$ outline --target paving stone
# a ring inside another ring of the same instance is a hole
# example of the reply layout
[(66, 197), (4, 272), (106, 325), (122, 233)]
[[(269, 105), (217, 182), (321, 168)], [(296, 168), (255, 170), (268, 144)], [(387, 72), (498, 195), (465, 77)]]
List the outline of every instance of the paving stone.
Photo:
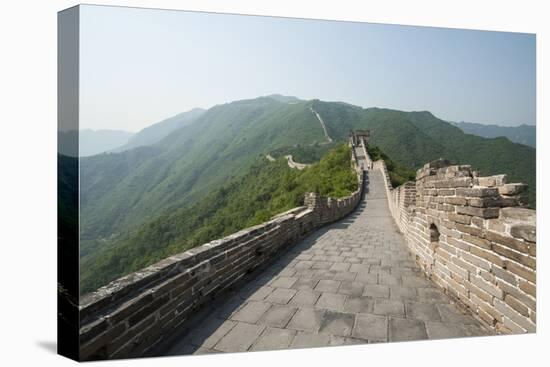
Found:
[(378, 280), (379, 284), (384, 285), (388, 285), (392, 286), (399, 285), (400, 283), (400, 276), (396, 276), (387, 274), (379, 274)]
[(358, 272), (355, 281), (360, 282), (365, 284), (369, 284), (374, 285), (378, 284), (378, 274), (372, 273), (362, 272)]
[(366, 296), (374, 298), (388, 298), (389, 296), (389, 287), (385, 285), (372, 285), (368, 284), (370, 285), (366, 285), (364, 289), (363, 296)]
[(258, 323), (259, 324), (275, 327), (284, 328), (288, 322), (292, 317), (298, 308), (279, 305), (272, 305), (263, 315), (259, 320)]
[(354, 337), (368, 340), (370, 342), (386, 342), (388, 339), (388, 319), (383, 316), (372, 315), (366, 314), (356, 314), (356, 320), (352, 335)]
[(274, 288), (291, 288), (293, 284), (297, 281), (298, 278), (280, 276), (270, 283), (270, 286)]
[(378, 315), (393, 316), (404, 316), (404, 306), (403, 302), (398, 300), (380, 299), (376, 299), (374, 304), (374, 308), (373, 313)]
[(262, 316), (271, 306), (271, 303), (263, 302), (251, 301), (246, 304), (236, 313), (231, 317), (232, 320), (250, 323), (256, 323)]
[(330, 337), (329, 346), (338, 346), (353, 345), (357, 345), (366, 344), (369, 342), (366, 340), (349, 337), (344, 337), (336, 335), (331, 335)]
[(206, 348), (213, 348), (215, 344), (233, 328), (237, 323), (237, 322), (229, 320), (213, 319), (202, 323), (198, 328), (192, 332), (189, 338), (186, 338), (190, 344), (198, 346), (202, 346)]
[(369, 273), (370, 267), (370, 265), (364, 264), (352, 264), (349, 270), (349, 271), (354, 272), (365, 272)]
[(296, 334), (296, 331), (288, 329), (275, 328), (267, 327), (264, 331), (254, 344), (250, 349), (254, 351), (269, 350), (274, 350), (285, 349), (289, 348), (293, 339)]
[(430, 285), (427, 279), (422, 276), (407, 275), (403, 275), (401, 276), (402, 280), (402, 284), (405, 286), (412, 287), (429, 287)]
[(322, 293), (314, 291), (306, 290), (299, 290), (294, 297), (290, 300), (290, 304), (292, 305), (303, 306), (312, 306), (316, 303)]
[(312, 269), (329, 269), (331, 268), (333, 264), (332, 262), (324, 261), (316, 261), (314, 265), (313, 264)]
[(314, 262), (312, 261), (300, 260), (302, 261), (297, 262), (295, 266), (293, 267), (296, 269), (309, 269), (313, 266)]
[(269, 302), (281, 304), (287, 304), (290, 300), (297, 292), (297, 291), (293, 289), (277, 288), (274, 291), (267, 296), (266, 301)]
[(396, 318), (390, 318), (389, 323), (389, 337), (390, 341), (404, 341), (421, 340), (429, 338), (426, 331), (425, 325), (423, 321), (419, 320)]
[(343, 272), (348, 271), (351, 265), (352, 264), (341, 262), (336, 262), (335, 264), (334, 262), (330, 268), (330, 270), (338, 271), (339, 272)]
[(322, 333), (327, 333), (332, 335), (347, 336), (351, 335), (355, 320), (355, 314), (327, 311), (324, 315), (321, 324), (319, 332)]
[(344, 306), (344, 311), (352, 313), (373, 313), (374, 303), (374, 299), (369, 297), (359, 296), (347, 296)]
[(274, 289), (272, 287), (268, 286), (263, 286), (261, 287), (255, 287), (247, 293), (242, 293), (242, 297), (248, 301), (261, 301), (265, 299)]
[(341, 283), (340, 281), (330, 280), (320, 280), (317, 284), (315, 288), (316, 291), (323, 292), (329, 292), (336, 293)]
[(436, 322), (441, 321), (441, 319), (437, 306), (433, 304), (414, 302), (407, 301), (409, 302), (405, 302), (405, 309), (407, 318)]
[(458, 324), (438, 322), (425, 322), (426, 326), (427, 334), (430, 339), (437, 339), (452, 338), (463, 337), (468, 336), (465, 331), (462, 325)]
[(435, 303), (441, 303), (448, 304), (450, 301), (449, 297), (444, 294), (441, 290), (434, 288), (427, 288), (421, 287), (423, 288), (417, 288), (418, 298), (418, 302)]
[(231, 298), (217, 309), (217, 316), (221, 318), (228, 319), (232, 317), (239, 309), (241, 307), (245, 304), (242, 299), (241, 300), (240, 298), (236, 296)]
[(333, 280), (342, 281), (354, 281), (357, 275), (357, 273), (353, 272), (344, 271), (342, 272), (337, 272), (334, 276)]
[(315, 332), (319, 330), (323, 316), (325, 312), (324, 310), (319, 310), (311, 308), (300, 308), (294, 315), (291, 319), (286, 328), (309, 331)]
[(401, 286), (395, 285), (397, 286), (390, 286), (390, 299), (416, 301), (418, 298), (417, 289), (408, 287)]
[(315, 306), (318, 308), (327, 309), (332, 310), (343, 311), (345, 301), (346, 297), (345, 295), (336, 294), (332, 293), (325, 293), (327, 292), (321, 294)]
[(265, 327), (263, 326), (253, 325), (245, 323), (239, 323), (215, 345), (214, 349), (226, 352), (244, 352), (253, 344), (260, 335)]
[(337, 293), (346, 295), (359, 296), (363, 294), (364, 286), (361, 282), (356, 282), (344, 281), (344, 283), (343, 281), (338, 289)]
[(298, 332), (293, 341), (290, 348), (304, 348), (319, 347), (323, 347), (328, 345), (330, 341), (330, 336), (325, 334), (317, 334), (306, 332)]
[(458, 309), (456, 305), (450, 304), (437, 304), (437, 307), (441, 316), (441, 321), (448, 323), (454, 323), (466, 325), (470, 324), (476, 325), (479, 323), (470, 315), (465, 314)]

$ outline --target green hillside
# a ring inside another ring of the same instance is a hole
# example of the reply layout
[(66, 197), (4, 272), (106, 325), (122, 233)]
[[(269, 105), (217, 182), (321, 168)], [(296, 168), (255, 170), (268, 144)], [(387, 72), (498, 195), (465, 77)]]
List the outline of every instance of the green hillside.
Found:
[(351, 194), (357, 187), (357, 177), (350, 167), (351, 149), (345, 145), (339, 145), (324, 156), (320, 162), (305, 170), (301, 171), (289, 168), (283, 158), (271, 163), (261, 156), (257, 158), (244, 176), (232, 180), (189, 207), (184, 207), (174, 211), (167, 211), (148, 223), (114, 241), (106, 241), (100, 249), (83, 257), (81, 263), (81, 293), (88, 292), (122, 275), (142, 268), (168, 256), (235, 232), (239, 230), (268, 220), (274, 215), (303, 204), (304, 192), (320, 192), (323, 196), (340, 197)]

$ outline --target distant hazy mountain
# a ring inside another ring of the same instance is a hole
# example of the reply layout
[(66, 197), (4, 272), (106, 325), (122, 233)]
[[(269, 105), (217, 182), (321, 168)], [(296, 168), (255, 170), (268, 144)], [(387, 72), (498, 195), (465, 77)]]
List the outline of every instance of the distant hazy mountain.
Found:
[(80, 131), (79, 151), (81, 156), (90, 156), (111, 150), (121, 146), (127, 143), (134, 133), (120, 130), (96, 130), (84, 129)]
[(186, 112), (184, 112), (154, 124), (143, 129), (131, 137), (125, 145), (116, 147), (114, 151), (119, 152), (141, 146), (145, 146), (153, 144), (161, 140), (174, 131), (190, 124), (203, 114), (205, 110), (200, 108), (196, 108)]
[(475, 135), (487, 138), (504, 137), (508, 138), (510, 141), (521, 144), (527, 145), (532, 147), (536, 147), (536, 126), (522, 124), (518, 126), (510, 127), (501, 126), (492, 124), (493, 125), (487, 125), (475, 123), (463, 122), (453, 122), (451, 123), (458, 127), (466, 133)]
[(58, 140), (60, 153), (69, 156), (77, 156), (77, 146), (81, 156), (90, 156), (106, 152), (126, 144), (133, 133), (125, 131), (115, 130), (100, 130), (82, 129), (78, 135), (76, 131), (59, 132)]

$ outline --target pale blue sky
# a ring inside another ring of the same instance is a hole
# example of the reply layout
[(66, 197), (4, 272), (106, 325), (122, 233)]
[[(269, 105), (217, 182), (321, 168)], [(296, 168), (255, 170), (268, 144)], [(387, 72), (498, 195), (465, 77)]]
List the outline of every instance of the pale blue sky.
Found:
[(530, 34), (460, 30), (437, 28), (215, 14), (115, 7), (82, 6), (80, 57), (81, 62), (80, 103), (81, 128), (137, 130), (163, 119), (195, 107), (207, 108), (222, 103), (276, 93), (307, 99), (316, 98), (329, 101), (343, 101), (365, 107), (383, 107), (404, 110), (429, 110), (441, 119), (505, 125), (535, 124), (535, 36)]

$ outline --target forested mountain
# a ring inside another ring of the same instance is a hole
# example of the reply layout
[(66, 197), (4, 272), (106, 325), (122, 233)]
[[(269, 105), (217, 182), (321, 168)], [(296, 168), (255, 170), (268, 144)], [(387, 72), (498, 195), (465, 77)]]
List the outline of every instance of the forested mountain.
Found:
[(451, 123), (458, 127), (467, 134), (471, 134), (487, 138), (505, 137), (513, 142), (530, 146), (534, 148), (536, 147), (536, 126), (522, 124), (522, 125), (510, 127), (491, 124), (483, 124), (464, 122), (453, 122)]
[(303, 171), (289, 168), (284, 158), (273, 162), (259, 156), (243, 176), (231, 180), (209, 194), (201, 198), (193, 205), (166, 212), (134, 231), (121, 236), (116, 241), (106, 242), (104, 246), (82, 258), (81, 265), (81, 292), (88, 292), (124, 274), (135, 271), (171, 255), (263, 222), (269, 220), (272, 216), (303, 204), (304, 192), (318, 192), (325, 196), (340, 197), (348, 195), (357, 189), (357, 177), (350, 167), (351, 149), (342, 143), (332, 150), (317, 164)]
[[(371, 143), (391, 158), (396, 168), (393, 180), (398, 183), (411, 177), (411, 172), (427, 162), (443, 157), (460, 164), (470, 164), (483, 174), (508, 173), (511, 180), (530, 184), (530, 204), (535, 204), (535, 149), (511, 142), (506, 138), (487, 139), (463, 133), (460, 129), (426, 112), (407, 112), (377, 108), (363, 108), (340, 102), (305, 101), (290, 97), (274, 95), (254, 99), (237, 101), (212, 107), (155, 143), (120, 152), (82, 158), (80, 162), (81, 208), (80, 214), (81, 254), (88, 290), (101, 283), (92, 274), (106, 280), (114, 275), (106, 270), (96, 271), (102, 266), (117, 264), (116, 269), (135, 269), (166, 254), (168, 249), (183, 249), (215, 234), (228, 234), (207, 221), (208, 213), (192, 226), (183, 225), (183, 218), (197, 211), (220, 214), (219, 221), (230, 230), (264, 216), (256, 217), (258, 208), (243, 206), (246, 219), (232, 225), (231, 212), (221, 210), (227, 203), (223, 198), (228, 190), (239, 197), (237, 184), (245, 188), (248, 181), (254, 182), (256, 192), (268, 192), (279, 185), (278, 170), (267, 173), (261, 170), (261, 162), (270, 167), (265, 156), (271, 153), (279, 157), (288, 153), (313, 163), (339, 143), (346, 142), (350, 129), (371, 129)], [(315, 112), (321, 116), (333, 143), (328, 143)], [(139, 256), (124, 260), (124, 255), (138, 250)], [(250, 174), (253, 170), (263, 180), (255, 181)], [(188, 242), (174, 240), (187, 237), (196, 241)], [(172, 227), (163, 227), (162, 223), (178, 223)], [(218, 202), (218, 206), (208, 207), (209, 202)], [(198, 238), (191, 233), (202, 233)], [(155, 243), (166, 243), (158, 248)]]

